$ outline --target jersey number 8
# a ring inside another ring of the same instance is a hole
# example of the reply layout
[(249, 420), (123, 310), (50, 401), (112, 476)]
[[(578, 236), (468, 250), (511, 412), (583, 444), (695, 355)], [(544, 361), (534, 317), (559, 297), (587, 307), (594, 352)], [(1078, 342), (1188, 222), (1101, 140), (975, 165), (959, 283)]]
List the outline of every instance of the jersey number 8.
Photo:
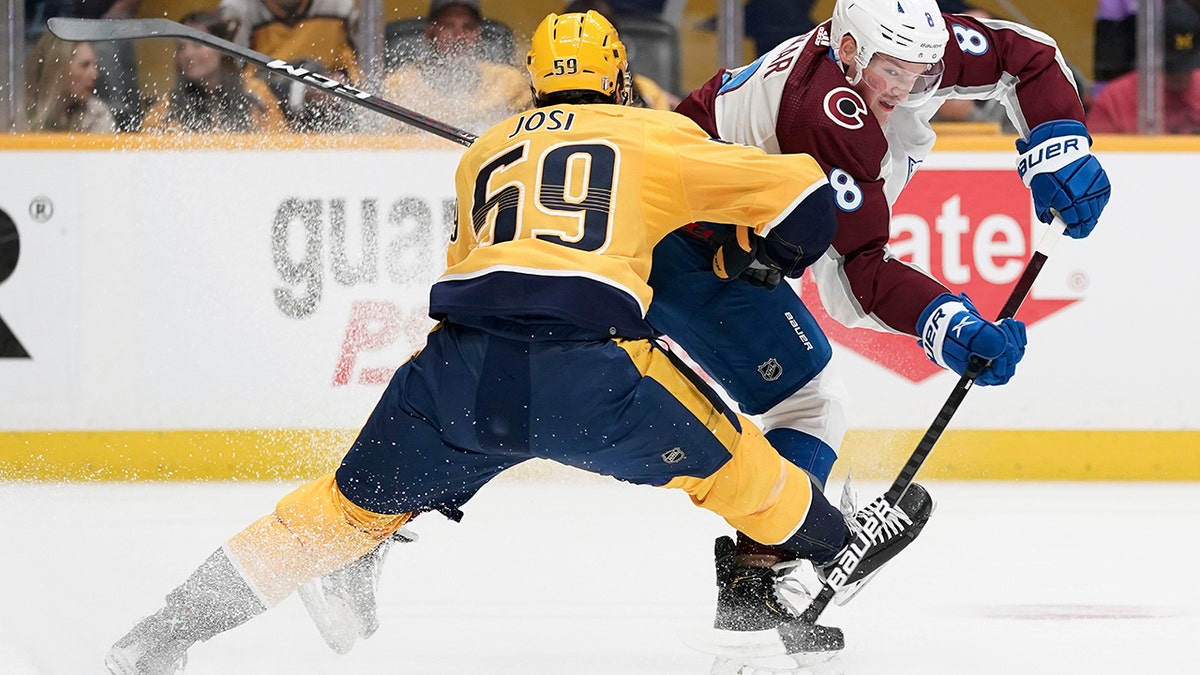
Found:
[(863, 204), (863, 192), (854, 179), (847, 173), (840, 169), (833, 169), (829, 175), (830, 183), (835, 192), (835, 202), (840, 209), (845, 212), (851, 212), (856, 210)]

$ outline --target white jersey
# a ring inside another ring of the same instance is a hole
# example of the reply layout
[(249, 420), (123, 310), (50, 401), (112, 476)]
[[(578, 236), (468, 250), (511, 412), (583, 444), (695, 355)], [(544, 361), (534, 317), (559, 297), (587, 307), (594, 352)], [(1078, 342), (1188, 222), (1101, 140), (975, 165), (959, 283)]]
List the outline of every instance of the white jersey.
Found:
[(916, 335), (918, 316), (930, 302), (948, 289), (926, 272), (892, 257), (888, 248), (891, 207), (931, 150), (936, 138), (929, 121), (946, 98), (998, 99), (1008, 105), (1010, 117), (1023, 134), (1041, 122), (1064, 119), (1083, 120), (1083, 109), (1071, 75), (1051, 37), (1011, 22), (981, 21), (964, 15), (944, 15), (951, 42), (944, 56), (945, 69), (939, 91), (919, 109), (897, 108), (883, 127), (848, 82), (830, 47), (828, 21), (807, 34), (784, 42), (748, 66), (720, 73), (676, 107), (711, 133), (729, 141), (759, 146), (770, 152), (811, 154), (825, 168), (838, 195), (839, 231), (829, 252), (813, 269), (829, 314), (846, 325)]

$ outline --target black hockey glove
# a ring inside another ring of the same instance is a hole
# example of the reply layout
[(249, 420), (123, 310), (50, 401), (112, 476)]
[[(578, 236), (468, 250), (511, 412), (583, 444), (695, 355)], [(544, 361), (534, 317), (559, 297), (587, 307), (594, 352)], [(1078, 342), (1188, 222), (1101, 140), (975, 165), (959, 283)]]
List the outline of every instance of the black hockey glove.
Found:
[(757, 254), (761, 239), (746, 227), (736, 227), (731, 235), (716, 250), (713, 260), (713, 272), (722, 279), (739, 279), (753, 285), (769, 289), (775, 288), (781, 281), (783, 276), (781, 270), (772, 266), (766, 265), (759, 261)]
[(767, 266), (755, 261), (740, 274), (738, 278), (752, 285), (764, 288), (770, 290), (776, 288), (781, 282), (783, 278), (783, 274), (781, 270), (777, 268)]

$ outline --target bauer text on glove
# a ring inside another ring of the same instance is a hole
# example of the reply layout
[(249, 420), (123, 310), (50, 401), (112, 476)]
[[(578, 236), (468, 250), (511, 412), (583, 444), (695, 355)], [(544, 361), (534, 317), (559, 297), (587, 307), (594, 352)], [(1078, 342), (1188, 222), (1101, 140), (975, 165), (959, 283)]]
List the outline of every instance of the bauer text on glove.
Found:
[(966, 373), (973, 356), (989, 362), (976, 378), (975, 382), (983, 386), (1004, 384), (1014, 375), (1017, 364), (1023, 357), (1027, 340), (1023, 322), (1010, 318), (994, 323), (982, 317), (965, 294), (960, 297), (944, 292), (932, 301), (922, 313), (917, 324), (919, 341), (927, 356), (935, 363), (962, 375)]
[(1099, 161), (1090, 151), (1091, 140), (1083, 124), (1073, 120), (1059, 120), (1042, 123), (1031, 131), (1028, 139), (1018, 139), (1015, 144), (1020, 155), (1017, 166), (1019, 175), (1031, 191), (1037, 216), (1042, 222), (1050, 223), (1056, 212), (1066, 225), (1065, 233), (1072, 238), (1084, 238), (1091, 232), (1110, 197), (1111, 187), (1106, 173)]

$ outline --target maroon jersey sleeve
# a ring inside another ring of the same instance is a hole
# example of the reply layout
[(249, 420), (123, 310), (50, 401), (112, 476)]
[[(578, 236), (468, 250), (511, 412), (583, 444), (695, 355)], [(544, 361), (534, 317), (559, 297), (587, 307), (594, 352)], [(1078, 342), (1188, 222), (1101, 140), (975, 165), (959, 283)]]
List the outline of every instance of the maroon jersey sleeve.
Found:
[(945, 66), (942, 87), (951, 86), (967, 90), (992, 87), (1002, 83), (1013, 83), (1017, 101), (1010, 101), (1026, 124), (1022, 134), (1044, 122), (1066, 119), (1084, 122), (1083, 106), (1066, 64), (1049, 36), (1019, 24), (1003, 21), (981, 21), (968, 16), (946, 14), (944, 18), (952, 36), (944, 57)]
[[(829, 55), (828, 42), (816, 37), (808, 41), (791, 62), (784, 86), (761, 83), (751, 76), (733, 92), (720, 93), (728, 75), (723, 70), (684, 99), (675, 111), (686, 115), (711, 134), (737, 142), (744, 142), (744, 129), (732, 128), (736, 120), (774, 118), (774, 132), (780, 153), (810, 153), (828, 174), (839, 199), (838, 228), (832, 247), (838, 268), (834, 282), (821, 278), (823, 288), (828, 282), (838, 285), (858, 318), (871, 317), (858, 322), (844, 312), (830, 312), (838, 319), (849, 324), (886, 327), (897, 332), (915, 335), (917, 318), (929, 301), (947, 289), (922, 271), (888, 256), (886, 246), (889, 238), (890, 210), (881, 173), (888, 142), (860, 96), (850, 88), (841, 69)], [(789, 49), (783, 45), (765, 57), (765, 63), (784, 63)], [(747, 110), (742, 106), (761, 106), (768, 101), (775, 106), (775, 111)]]
[(719, 137), (716, 124), (714, 99), (720, 87), (725, 70), (721, 70), (700, 87), (688, 95), (673, 110), (690, 118), (695, 122), (712, 137)]
[[(886, 249), (890, 232), (891, 209), (885, 193), (881, 173), (888, 147), (883, 131), (873, 117), (855, 112), (865, 107), (862, 99), (845, 85), (840, 70), (835, 70), (837, 79), (816, 90), (834, 92), (833, 96), (815, 99), (829, 101), (824, 105), (807, 105), (799, 90), (789, 88), (782, 97), (778, 122), (778, 136), (782, 153), (808, 152), (816, 157), (828, 174), (838, 198), (838, 228), (832, 247), (840, 259), (840, 274), (861, 314), (873, 316), (875, 320), (898, 332), (916, 335), (918, 316), (936, 296), (947, 291), (940, 283), (922, 271), (889, 256)], [(844, 117), (845, 110), (853, 114)]]

